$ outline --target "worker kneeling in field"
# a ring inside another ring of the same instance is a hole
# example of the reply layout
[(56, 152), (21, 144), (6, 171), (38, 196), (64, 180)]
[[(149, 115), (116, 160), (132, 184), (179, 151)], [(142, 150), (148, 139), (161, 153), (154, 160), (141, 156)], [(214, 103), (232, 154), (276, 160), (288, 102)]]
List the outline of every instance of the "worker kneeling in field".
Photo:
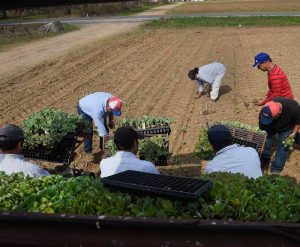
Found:
[(197, 97), (201, 97), (202, 94), (204, 90), (204, 84), (206, 83), (209, 85), (210, 97), (213, 101), (216, 101), (219, 95), (219, 90), (223, 79), (225, 75), (226, 69), (224, 65), (221, 63), (215, 62), (203, 66), (198, 68), (197, 67), (193, 69), (188, 72), (188, 77), (192, 80), (197, 80), (198, 82), (198, 88)]
[(208, 133), (208, 137), (209, 141), (213, 148), (216, 153), (216, 155), (212, 160), (207, 163), (206, 169), (206, 173), (218, 172), (222, 172), (239, 173), (244, 175), (250, 178), (256, 178), (262, 176), (260, 161), (257, 151), (254, 148), (241, 146), (237, 144), (233, 144), (233, 139), (231, 134), (227, 127), (223, 125), (214, 125), (209, 129)]
[(17, 126), (12, 124), (8, 124), (0, 128), (0, 171), (4, 172), (8, 175), (21, 172), (26, 176), (32, 177), (45, 176), (50, 175), (47, 171), (41, 168), (35, 164), (25, 161), (22, 152), (24, 138), (24, 134), (21, 128)]
[[(94, 120), (95, 124), (100, 137), (100, 149), (103, 149), (103, 137), (109, 134), (109, 128), (114, 128), (114, 116), (120, 116), (121, 114), (122, 101), (118, 98), (109, 93), (101, 92), (95, 92), (80, 99), (77, 108), (78, 114), (80, 114), (85, 121), (89, 123), (89, 130), (90, 128), (89, 138), (85, 138), (84, 143), (84, 149), (86, 156), (86, 162), (93, 162), (94, 158), (92, 152), (92, 142), (93, 130), (92, 125)], [(107, 123), (107, 117), (109, 122)]]
[(130, 126), (121, 127), (117, 129), (114, 135), (114, 142), (116, 145), (118, 151), (115, 155), (106, 159), (104, 159), (100, 162), (101, 178), (109, 176), (129, 170), (159, 174), (159, 172), (156, 168), (151, 162), (143, 160), (137, 159), (136, 155), (138, 151), (138, 140), (144, 138), (144, 136), (136, 131)]
[(271, 148), (273, 144), (272, 138), (276, 135), (278, 135), (278, 141), (277, 148), (275, 156), (275, 160), (271, 164), (271, 174), (279, 174), (283, 169), (289, 154), (289, 147), (284, 147), (284, 141), (289, 137), (294, 138), (297, 134), (300, 128), (300, 108), (298, 103), (294, 100), (289, 99), (281, 97), (277, 97), (272, 100), (264, 105), (260, 112), (259, 117), (259, 127), (267, 132), (267, 136), (265, 145), (264, 150), (262, 154), (261, 161), (263, 167), (268, 167), (271, 160)]

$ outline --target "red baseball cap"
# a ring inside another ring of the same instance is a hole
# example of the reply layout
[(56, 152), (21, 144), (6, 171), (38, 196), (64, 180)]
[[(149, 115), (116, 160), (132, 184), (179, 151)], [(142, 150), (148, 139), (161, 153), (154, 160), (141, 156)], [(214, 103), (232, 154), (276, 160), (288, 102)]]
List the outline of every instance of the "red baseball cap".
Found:
[(272, 123), (273, 119), (274, 118), (278, 116), (281, 111), (281, 106), (278, 102), (270, 101), (265, 104), (261, 110), (260, 118), (260, 122), (264, 125), (268, 125)]
[(109, 99), (108, 102), (109, 107), (112, 109), (113, 115), (118, 116), (122, 115), (121, 114), (122, 101), (117, 97), (113, 97)]

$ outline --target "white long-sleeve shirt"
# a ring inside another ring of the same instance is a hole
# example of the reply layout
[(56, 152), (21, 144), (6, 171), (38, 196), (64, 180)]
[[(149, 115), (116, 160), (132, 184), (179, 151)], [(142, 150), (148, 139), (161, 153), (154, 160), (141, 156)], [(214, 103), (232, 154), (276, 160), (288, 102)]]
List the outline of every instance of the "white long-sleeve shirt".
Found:
[(225, 67), (222, 63), (217, 62), (213, 62), (215, 63), (212, 63), (199, 67), (198, 74), (197, 72), (196, 79), (198, 80), (199, 92), (202, 92), (203, 90), (203, 86), (204, 82), (205, 82), (211, 85), (214, 81), (217, 75), (220, 75), (225, 73), (226, 72), (226, 68)]
[(207, 163), (206, 169), (206, 173), (219, 172), (224, 172), (239, 173), (244, 175), (250, 178), (256, 178), (262, 176), (261, 166), (259, 157), (257, 152), (254, 148), (241, 146), (234, 144), (226, 147), (218, 151), (213, 159)]
[(132, 152), (122, 151), (118, 151), (114, 156), (101, 160), (100, 164), (101, 176), (102, 178), (123, 172), (129, 170), (159, 174), (159, 172), (157, 169), (154, 165), (154, 164), (148, 161), (138, 159)]
[(0, 154), (0, 171), (4, 172), (8, 175), (10, 175), (13, 173), (17, 173), (22, 172), (26, 176), (33, 177), (46, 176), (50, 175), (49, 172), (41, 168), (37, 165), (27, 161), (25, 161), (23, 156), (22, 155), (12, 154)]
[(101, 92), (97, 92), (92, 94), (91, 94), (84, 97), (79, 100), (79, 105), (83, 112), (84, 112), (93, 119), (94, 122), (97, 128), (98, 134), (102, 137), (108, 134), (108, 133), (105, 127), (105, 118), (106, 118), (108, 114), (106, 110), (106, 105), (109, 98), (113, 97), (113, 95), (109, 93)]

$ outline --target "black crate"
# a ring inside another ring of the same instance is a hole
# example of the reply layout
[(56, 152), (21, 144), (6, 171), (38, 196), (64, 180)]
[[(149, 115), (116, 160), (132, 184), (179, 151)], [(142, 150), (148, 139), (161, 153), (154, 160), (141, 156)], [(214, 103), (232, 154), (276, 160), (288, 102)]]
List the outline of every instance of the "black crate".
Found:
[(26, 145), (23, 149), (23, 154), (25, 158), (41, 160), (51, 162), (69, 164), (72, 160), (74, 152), (76, 142), (77, 138), (75, 136), (69, 137), (70, 136), (63, 138), (55, 147), (51, 148), (42, 146), (34, 148), (27, 148)]
[[(231, 133), (233, 138), (233, 142), (241, 145), (246, 146), (252, 147), (256, 149), (259, 155), (261, 155), (264, 148), (266, 137), (266, 133), (264, 132), (256, 132), (236, 127), (228, 126), (230, 125), (222, 124), (224, 125), (228, 128)], [(208, 127), (210, 127), (216, 124), (221, 124), (219, 123), (215, 123), (213, 124), (209, 124)]]
[(101, 179), (104, 185), (112, 188), (121, 190), (147, 193), (170, 197), (185, 199), (197, 199), (202, 194), (211, 188), (212, 182), (208, 180), (202, 180), (184, 177), (180, 177), (167, 175), (155, 174), (128, 170), (124, 172), (107, 177)]
[(165, 126), (163, 126), (152, 128), (140, 129), (136, 129), (136, 131), (145, 135), (151, 135), (168, 134), (168, 136), (171, 132), (171, 129), (169, 125)]
[(256, 143), (248, 141), (243, 140), (236, 138), (233, 137), (233, 142), (242, 146), (251, 147), (257, 150), (258, 148), (258, 143)]

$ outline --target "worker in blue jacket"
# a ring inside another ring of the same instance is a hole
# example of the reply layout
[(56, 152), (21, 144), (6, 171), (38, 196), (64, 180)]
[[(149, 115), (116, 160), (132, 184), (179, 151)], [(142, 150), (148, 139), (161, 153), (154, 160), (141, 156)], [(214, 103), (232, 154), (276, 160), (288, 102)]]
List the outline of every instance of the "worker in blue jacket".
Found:
[[(93, 121), (96, 126), (98, 133), (100, 137), (100, 148), (103, 149), (103, 139), (109, 132), (109, 128), (114, 128), (114, 116), (120, 116), (121, 114), (122, 102), (119, 98), (114, 96), (110, 93), (102, 92), (95, 92), (80, 99), (77, 108), (78, 113), (82, 116), (82, 118), (92, 125)], [(92, 140), (93, 132), (91, 127), (90, 135), (89, 138), (85, 138), (84, 143), (84, 150), (86, 154), (86, 158), (88, 162), (93, 162), (94, 158), (92, 154)], [(108, 118), (108, 124), (106, 123)]]

